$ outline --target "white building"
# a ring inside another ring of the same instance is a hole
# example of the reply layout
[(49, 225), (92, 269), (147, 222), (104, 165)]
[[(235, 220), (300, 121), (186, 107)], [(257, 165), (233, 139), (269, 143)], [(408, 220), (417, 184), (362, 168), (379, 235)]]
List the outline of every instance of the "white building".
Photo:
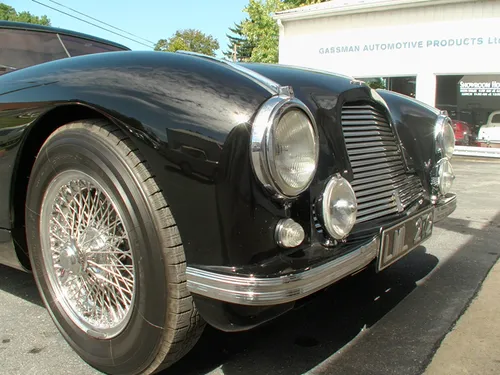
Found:
[(281, 12), (274, 15), (280, 27), (279, 63), (297, 65), (346, 74), (364, 80), (381, 78), (388, 88), (413, 96), (422, 101), (449, 111), (451, 116), (477, 125), (484, 123), (489, 112), (500, 108), (500, 0), (363, 0), (336, 0)]

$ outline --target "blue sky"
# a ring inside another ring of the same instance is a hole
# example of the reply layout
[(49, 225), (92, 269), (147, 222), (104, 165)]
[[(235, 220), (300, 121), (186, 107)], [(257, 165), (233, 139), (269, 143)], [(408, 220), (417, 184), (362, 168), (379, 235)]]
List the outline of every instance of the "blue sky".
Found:
[[(243, 19), (246, 15), (243, 10), (249, 0), (105, 0), (54, 0), (60, 3), (114, 26), (156, 43), (160, 39), (170, 37), (177, 29), (196, 28), (205, 33), (213, 35), (219, 42), (221, 49), (226, 50), (228, 41), (226, 35), (228, 28)], [(26, 10), (36, 15), (47, 15), (51, 20), (53, 26), (70, 29), (108, 39), (125, 45), (135, 50), (145, 50), (149, 48), (60, 13), (29, 0), (0, 0), (20, 11)], [(71, 12), (48, 0), (36, 0), (52, 7), (57, 8), (69, 13)], [(113, 30), (121, 34), (124, 32)], [(84, 18), (77, 14), (79, 18)]]

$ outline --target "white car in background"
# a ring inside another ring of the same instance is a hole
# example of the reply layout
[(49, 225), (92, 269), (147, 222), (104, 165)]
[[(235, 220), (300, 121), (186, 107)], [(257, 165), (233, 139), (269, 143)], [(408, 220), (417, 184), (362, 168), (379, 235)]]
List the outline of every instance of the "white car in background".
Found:
[(477, 140), (482, 147), (491, 147), (500, 148), (500, 111), (494, 111), (489, 116), (487, 124), (482, 126), (479, 131)]

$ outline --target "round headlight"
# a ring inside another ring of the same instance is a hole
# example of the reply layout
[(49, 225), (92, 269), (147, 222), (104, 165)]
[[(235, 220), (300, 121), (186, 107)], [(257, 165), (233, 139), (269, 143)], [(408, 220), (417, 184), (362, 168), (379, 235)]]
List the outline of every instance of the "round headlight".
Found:
[(438, 162), (437, 167), (439, 192), (444, 195), (450, 192), (452, 185), (454, 181), (455, 177), (451, 163), (447, 159), (443, 159)]
[(339, 240), (345, 238), (351, 231), (356, 221), (357, 207), (356, 197), (352, 187), (347, 180), (338, 176), (333, 176), (327, 184), (323, 194), (322, 207), (322, 212), (323, 224), (330, 235), (334, 238)]
[(281, 192), (287, 196), (294, 196), (305, 190), (309, 185), (315, 173), (318, 155), (317, 154), (317, 143), (315, 131), (309, 119), (301, 110), (295, 109), (290, 109), (282, 115), (280, 119), (271, 129), (269, 140), (269, 145), (270, 157), (268, 158), (271, 175), (277, 184)]
[(300, 101), (294, 98), (285, 98), (277, 96), (268, 100), (258, 112), (252, 128), (251, 155), (253, 168), (257, 177), (262, 184), (278, 196), (285, 197), (295, 197), (308, 188), (316, 172), (319, 150), (319, 145), (317, 132), (312, 115), (305, 105)]
[(455, 138), (451, 120), (447, 117), (442, 115), (438, 117), (436, 125), (435, 133), (436, 137), (436, 141), (439, 149), (441, 153), (441, 157), (446, 157), (450, 159), (453, 155), (454, 150), (455, 146)]

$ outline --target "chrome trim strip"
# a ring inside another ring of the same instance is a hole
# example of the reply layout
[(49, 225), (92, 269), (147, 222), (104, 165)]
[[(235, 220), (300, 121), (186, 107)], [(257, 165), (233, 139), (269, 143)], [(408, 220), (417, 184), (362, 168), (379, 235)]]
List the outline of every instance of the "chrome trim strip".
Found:
[(457, 199), (456, 194), (448, 194), (447, 196), (439, 200), (435, 207), (434, 214), (434, 223), (438, 222), (442, 220), (447, 217), (454, 212), (457, 206)]
[(59, 34), (57, 33), (56, 35), (67, 56), (68, 57), (72, 57), (68, 51)]
[(372, 241), (345, 255), (323, 265), (305, 270), (299, 273), (294, 273), (276, 277), (262, 277), (221, 274), (192, 267), (187, 267), (187, 285), (190, 292), (218, 300), (242, 305), (255, 306), (275, 305), (297, 300), (324, 288), (347, 276), (352, 274), (367, 266), (370, 262), (376, 258), (379, 250), (380, 239), (376, 237)]

